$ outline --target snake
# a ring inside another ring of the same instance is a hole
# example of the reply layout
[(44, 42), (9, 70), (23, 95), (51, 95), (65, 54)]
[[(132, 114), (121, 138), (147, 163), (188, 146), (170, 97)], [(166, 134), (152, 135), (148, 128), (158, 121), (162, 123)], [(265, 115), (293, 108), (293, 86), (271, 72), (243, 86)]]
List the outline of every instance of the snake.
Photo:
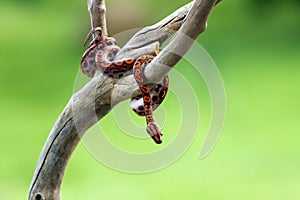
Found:
[(165, 75), (159, 82), (152, 84), (148, 82), (144, 72), (146, 67), (155, 57), (158, 53), (158, 48), (155, 52), (155, 55), (146, 55), (136, 58), (130, 58), (122, 60), (114, 60), (115, 56), (119, 53), (121, 49), (117, 44), (115, 38), (111, 37), (103, 37), (102, 30), (100, 27), (95, 27), (89, 32), (84, 42), (84, 47), (94, 34), (94, 37), (88, 46), (87, 50), (84, 53), (81, 60), (80, 68), (83, 73), (89, 77), (93, 77), (97, 71), (101, 71), (105, 75), (112, 78), (117, 79), (128, 75), (133, 74), (135, 80), (139, 87), (141, 94), (136, 95), (131, 98), (130, 106), (137, 115), (145, 117), (147, 126), (146, 127), (146, 131), (157, 144), (162, 144), (162, 132), (160, 127), (153, 117), (153, 112), (164, 100), (168, 91), (169, 79), (168, 75)]

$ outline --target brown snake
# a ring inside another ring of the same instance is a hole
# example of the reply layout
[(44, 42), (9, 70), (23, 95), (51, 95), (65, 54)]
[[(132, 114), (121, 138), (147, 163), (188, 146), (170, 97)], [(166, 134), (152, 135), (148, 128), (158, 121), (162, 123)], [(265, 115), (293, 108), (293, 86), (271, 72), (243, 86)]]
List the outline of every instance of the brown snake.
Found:
[(101, 70), (106, 75), (113, 78), (121, 78), (122, 76), (132, 74), (132, 69), (133, 71), (134, 77), (139, 87), (142, 94), (132, 97), (130, 105), (134, 112), (140, 116), (145, 116), (147, 125), (146, 130), (156, 143), (158, 144), (162, 143), (162, 135), (160, 127), (156, 122), (153, 116), (153, 112), (163, 101), (167, 93), (169, 80), (167, 75), (159, 82), (155, 84), (153, 88), (150, 91), (149, 85), (144, 74), (144, 69), (155, 57), (151, 55), (145, 55), (138, 58), (133, 58), (117, 61), (113, 61), (116, 54), (121, 50), (116, 44), (116, 40), (110, 36), (103, 39), (101, 28), (98, 27), (91, 30), (86, 39), (84, 45), (86, 44), (93, 34), (98, 33), (89, 45), (88, 48), (82, 57), (81, 64), (81, 69), (84, 74), (90, 77), (94, 76), (96, 70)]

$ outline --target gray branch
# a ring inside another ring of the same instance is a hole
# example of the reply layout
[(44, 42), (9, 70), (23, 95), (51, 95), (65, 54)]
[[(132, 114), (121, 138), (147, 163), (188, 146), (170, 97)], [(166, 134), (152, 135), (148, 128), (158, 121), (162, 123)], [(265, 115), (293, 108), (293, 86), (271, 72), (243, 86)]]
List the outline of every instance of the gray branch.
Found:
[[(101, 73), (97, 73), (80, 91), (73, 95), (52, 129), (40, 155), (30, 188), (29, 193), (29, 200), (56, 200), (60, 199), (60, 191), (62, 179), (69, 159), (81, 138), (88, 129), (96, 123), (110, 111), (114, 105), (131, 97), (134, 92), (138, 92), (138, 87), (132, 75), (126, 76), (117, 81), (105, 76)], [(188, 50), (193, 43), (193, 39), (196, 39), (199, 34), (205, 30), (207, 19), (210, 12), (214, 6), (220, 0), (195, 0), (179, 9), (167, 17), (156, 24), (146, 27), (134, 35), (122, 49), (115, 59), (121, 59), (131, 57), (138, 57), (147, 54), (154, 54), (157, 46), (161, 44), (176, 31), (178, 31), (169, 44), (165, 48), (147, 67), (145, 75), (150, 82), (155, 82), (170, 70), (181, 58)], [(93, 27), (100, 26), (107, 34), (105, 15), (105, 5), (104, 0), (88, 0), (88, 6), (91, 17)]]
[(104, 36), (107, 36), (108, 32), (107, 33), (106, 18), (106, 11), (105, 0), (88, 0), (88, 8), (90, 15), (91, 20), (91, 24), (92, 28), (99, 27), (101, 27)]

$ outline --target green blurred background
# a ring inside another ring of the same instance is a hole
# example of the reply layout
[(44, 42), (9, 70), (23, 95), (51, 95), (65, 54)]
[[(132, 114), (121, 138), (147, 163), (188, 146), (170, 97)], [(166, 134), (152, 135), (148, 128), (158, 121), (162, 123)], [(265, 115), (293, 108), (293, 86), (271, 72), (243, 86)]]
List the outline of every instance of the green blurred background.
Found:
[[(300, 161), (299, 157), (300, 127), (300, 80), (299, 58), (300, 48), (300, 4), (299, 0), (270, 0), (266, 1), (252, 0), (223, 0), (213, 11), (209, 18), (208, 29), (200, 36), (199, 40), (217, 64), (224, 80), (227, 96), (227, 116), (221, 138), (212, 153), (203, 160), (199, 160), (199, 151), (208, 126), (210, 109), (208, 93), (202, 80), (191, 80), (192, 84), (203, 90), (198, 93), (203, 118), (197, 136), (192, 145), (180, 159), (170, 166), (157, 172), (137, 175), (119, 172), (101, 164), (88, 153), (82, 143), (77, 147), (70, 161), (63, 181), (62, 199), (143, 199), (147, 200), (162, 199), (300, 199)], [(81, 56), (84, 50), (82, 43), (90, 27), (90, 21), (86, 1), (28, 0), (0, 1), (0, 108), (1, 112), (0, 121), (1, 138), (0, 143), (1, 160), (0, 181), (0, 200), (26, 199), (29, 187), (40, 152), (52, 126), (71, 96)], [(140, 27), (154, 23), (189, 1), (130, 0), (126, 1), (112, 0), (107, 2), (109, 33), (114, 34), (132, 28)], [(121, 135), (123, 146), (136, 144), (136, 149), (150, 149), (163, 148), (155, 146), (150, 140), (140, 142), (125, 141)], [(112, 117), (110, 113), (101, 123), (105, 127), (109, 127), (116, 133), (112, 137), (118, 143), (118, 135), (122, 134), (111, 121)], [(192, 75), (183, 66), (184, 62), (177, 64), (176, 69), (192, 79)], [(169, 111), (176, 105), (171, 94), (164, 104)]]

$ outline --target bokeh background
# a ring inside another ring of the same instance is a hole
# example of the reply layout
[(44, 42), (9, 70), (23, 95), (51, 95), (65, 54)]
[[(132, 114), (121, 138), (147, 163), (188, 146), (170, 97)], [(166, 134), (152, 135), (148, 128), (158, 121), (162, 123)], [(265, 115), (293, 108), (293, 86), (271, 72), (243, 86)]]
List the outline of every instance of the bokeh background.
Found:
[[(191, 80), (191, 84), (200, 90), (198, 95), (202, 119), (199, 123), (198, 134), (191, 146), (180, 159), (168, 167), (153, 173), (141, 174), (130, 174), (117, 171), (101, 164), (85, 149), (82, 143), (76, 148), (67, 168), (62, 187), (62, 199), (143, 199), (147, 200), (160, 199), (276, 199), (300, 199), (300, 161), (299, 156), (300, 122), (300, 39), (300, 4), (299, 0), (270, 0), (266, 1), (252, 0), (224, 0), (214, 9), (209, 18), (208, 29), (200, 36), (199, 41), (215, 61), (223, 77), (227, 95), (227, 115), (221, 138), (211, 154), (203, 160), (199, 160), (199, 151), (209, 123), (211, 106), (209, 102), (209, 96), (203, 80), (195, 80), (189, 70), (184, 68), (184, 61), (178, 64), (175, 68)], [(85, 0), (66, 1), (50, 0), (11, 0), (0, 2), (0, 129), (1, 133), (0, 148), (0, 200), (26, 199), (29, 187), (40, 152), (52, 126), (73, 93), (73, 89), (81, 56), (84, 50), (82, 43), (90, 27), (90, 21)], [(129, 29), (142, 27), (156, 22), (189, 1), (129, 0), (107, 0), (107, 18), (110, 35)], [(110, 113), (100, 124), (112, 130), (112, 139), (125, 147), (129, 145), (131, 149), (160, 149), (149, 140), (138, 142), (126, 138), (113, 122), (113, 118)], [(164, 104), (166, 111), (171, 110), (176, 117), (176, 102), (171, 94)]]

